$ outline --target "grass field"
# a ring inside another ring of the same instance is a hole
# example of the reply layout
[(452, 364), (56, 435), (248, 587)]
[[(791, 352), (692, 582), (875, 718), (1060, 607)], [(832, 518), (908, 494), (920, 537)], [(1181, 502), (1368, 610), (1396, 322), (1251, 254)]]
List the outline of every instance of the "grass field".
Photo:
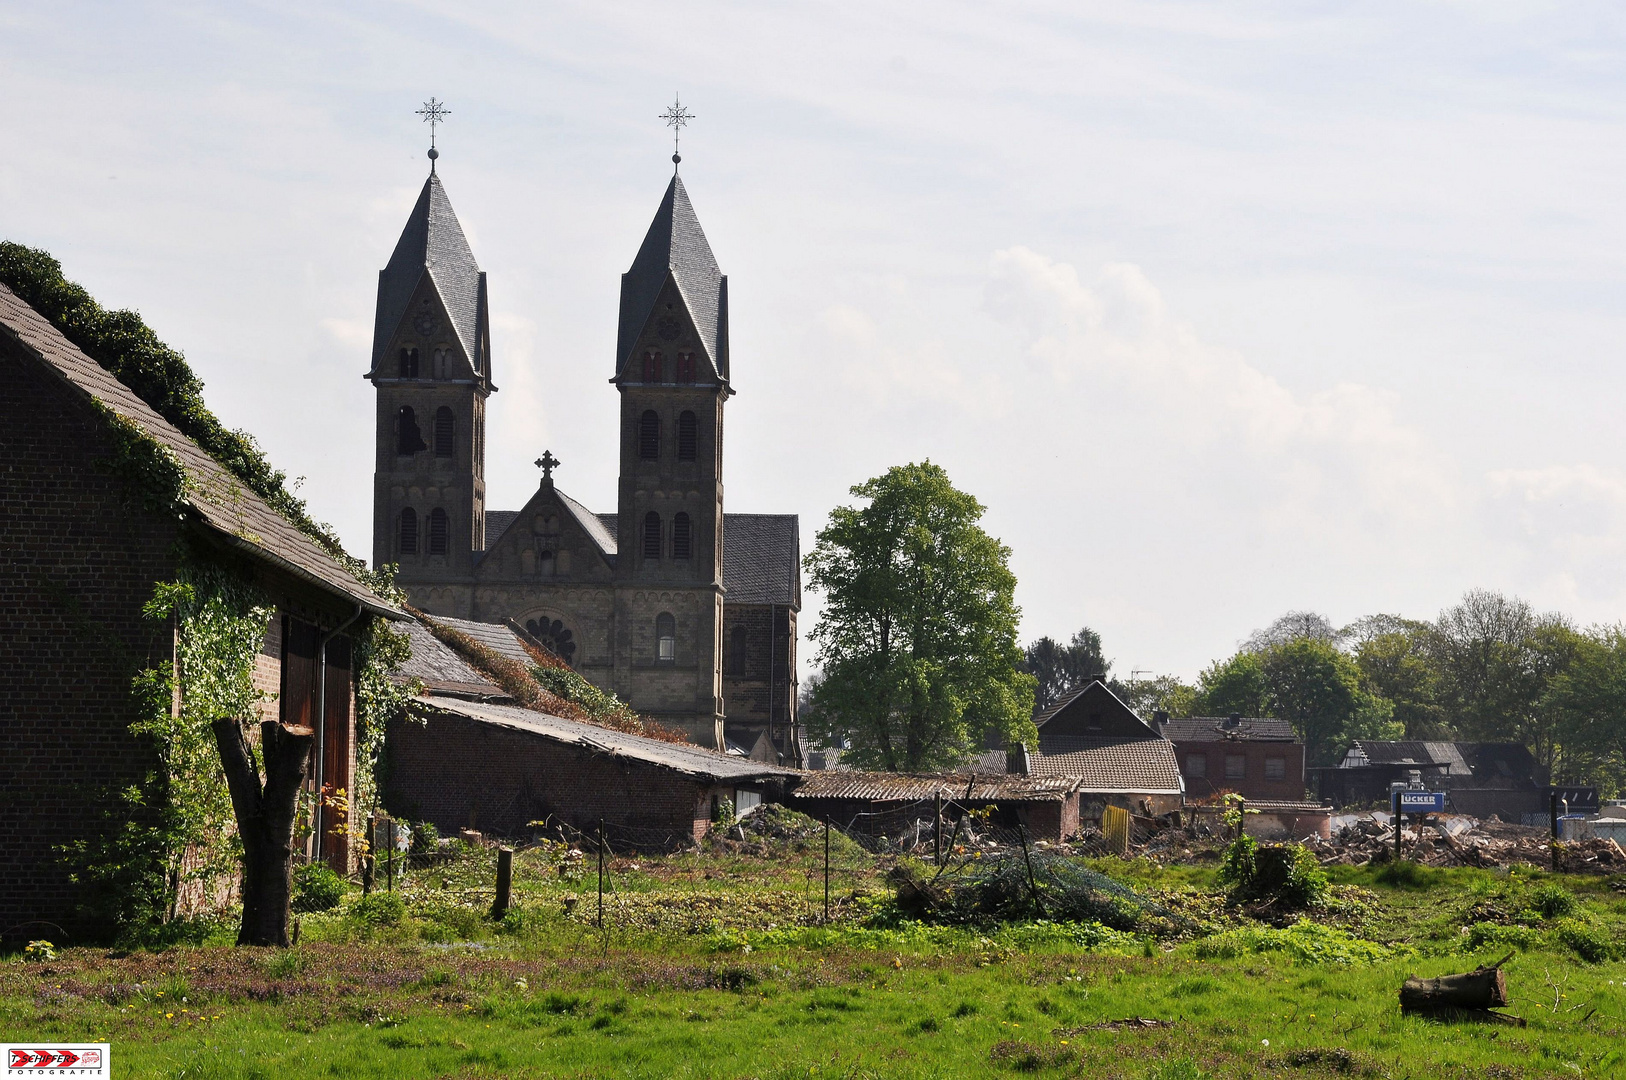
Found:
[[(796, 843), (764, 851), (614, 860), (605, 931), (596, 929), (596, 872), (547, 849), (520, 853), (516, 911), (499, 924), (487, 919), (493, 856), (479, 849), (410, 877), (401, 901), (349, 897), (335, 913), (301, 916), (301, 944), (289, 951), (231, 949), (229, 926), (193, 928), (202, 942), (157, 950), (59, 949), (54, 960), (16, 960), (0, 968), (0, 1026), (7, 1038), (111, 1041), (117, 1075), (148, 1077), (896, 1077), (1071, 1076), (1153, 1078), (1344, 1075), (1381, 1077), (1626, 1076), (1626, 896), (1608, 881), (1516, 872), (1340, 869), (1333, 902), (1300, 925), (1269, 926), (1225, 906), (1209, 869), (1106, 860), (1091, 863), (1202, 923), (1200, 931), (1163, 939), (1091, 925), (1031, 923), (994, 930), (930, 927), (888, 920), (883, 867), (851, 846), (836, 849), (833, 923), (823, 926), (818, 853)], [(1445, 1025), (1399, 1015), (1396, 994), (1404, 977), (1464, 970), (1507, 953), (1511, 1008), (1529, 1026)], [(1157, 1026), (1114, 1024), (1130, 1017), (1163, 1021)]]

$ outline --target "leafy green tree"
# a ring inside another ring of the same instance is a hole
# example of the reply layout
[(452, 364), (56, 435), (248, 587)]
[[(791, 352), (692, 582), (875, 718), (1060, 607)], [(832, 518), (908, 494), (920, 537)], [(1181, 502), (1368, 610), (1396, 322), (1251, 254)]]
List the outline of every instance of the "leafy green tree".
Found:
[(1084, 685), (1092, 675), (1109, 673), (1111, 665), (1104, 657), (1101, 636), (1087, 626), (1073, 635), (1069, 644), (1064, 645), (1047, 636), (1039, 638), (1024, 651), (1023, 669), (1036, 678), (1036, 706), (1041, 709), (1056, 703)]
[(1428, 623), (1391, 616), (1375, 616), (1362, 620), (1344, 633), (1354, 640), (1354, 660), (1368, 690), (1391, 701), (1393, 708), (1393, 719), (1402, 725), (1407, 739), (1449, 740), (1454, 734), (1439, 703), (1441, 673), (1431, 641), (1433, 631)]
[(825, 594), (825, 607), (814, 632), (823, 679), (815, 692), (810, 735), (827, 743), (844, 736), (852, 742), (844, 760), (894, 771), (917, 771), (956, 764), (970, 756), (991, 732), (1008, 739), (1037, 740), (1031, 719), (1035, 679), (1018, 668), (1024, 657), (1016, 641), (1015, 578), (1008, 566), (1010, 550), (979, 527), (984, 508), (974, 497), (955, 489), (944, 470), (928, 461), (897, 467), (850, 490), (865, 505), (836, 507), (805, 562), (810, 587)]
[(1618, 625), (1598, 628), (1580, 638), (1568, 668), (1551, 681), (1542, 705), (1556, 717), (1561, 754), (1559, 759), (1562, 778), (1571, 782), (1596, 782), (1605, 797), (1617, 797), (1626, 786), (1626, 627)]
[(1177, 718), (1197, 715), (1199, 700), (1198, 691), (1175, 676), (1164, 675), (1143, 679), (1129, 679), (1113, 684), (1114, 692), (1142, 718), (1150, 721), (1154, 713), (1161, 711)]
[(1358, 738), (1394, 738), (1402, 731), (1391, 719), (1392, 704), (1365, 689), (1356, 662), (1328, 642), (1300, 637), (1270, 649), (1260, 656), (1260, 665), (1266, 680), (1269, 715), (1289, 720), (1305, 744), (1307, 765), (1334, 765), (1349, 741)]
[(1225, 661), (1216, 661), (1200, 674), (1197, 688), (1198, 706), (1202, 715), (1221, 716), (1270, 716), (1268, 700), (1269, 689), (1260, 654), (1245, 650)]

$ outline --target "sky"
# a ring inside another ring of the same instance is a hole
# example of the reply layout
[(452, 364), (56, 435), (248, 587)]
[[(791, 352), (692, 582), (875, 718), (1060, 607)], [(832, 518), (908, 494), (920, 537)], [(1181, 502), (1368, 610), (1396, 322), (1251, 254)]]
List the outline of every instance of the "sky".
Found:
[(803, 551), (849, 488), (893, 465), (930, 458), (987, 507), (983, 525), (1010, 547), (1024, 640), (1095, 628), (1116, 671), (1194, 675), (1286, 610), (1315, 610), (1340, 625), (1379, 611), (1429, 619), (1473, 588), (1499, 589), (1586, 624), (1619, 622), (1626, 607), (1625, 313), (1626, 11), (1595, 3), (686, 3), (74, 3), (9, 0), (0, 7), (0, 77), (8, 149), (0, 162), (0, 237), (47, 249), (106, 306), (135, 309), (196, 368), (221, 419), (252, 432), (354, 553), (370, 553), (374, 404), (367, 369), (377, 280), (427, 172), (427, 130), (414, 113), (432, 95), (448, 103), (438, 171), (490, 284), (495, 382), (488, 423), (488, 506), (517, 509), (534, 489), (542, 449), (560, 457), (559, 487), (597, 510), (615, 508), (617, 406), (611, 377), (619, 287), (670, 176), (672, 143), (658, 115), (678, 94), (697, 119), (684, 131), (682, 176), (729, 283), (734, 396), (727, 407), (726, 508), (800, 515)]

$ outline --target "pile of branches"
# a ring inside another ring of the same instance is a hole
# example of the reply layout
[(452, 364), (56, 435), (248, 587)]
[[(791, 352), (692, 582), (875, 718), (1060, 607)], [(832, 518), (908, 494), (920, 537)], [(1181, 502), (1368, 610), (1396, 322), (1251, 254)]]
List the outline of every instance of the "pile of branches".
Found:
[(1124, 931), (1167, 929), (1174, 932), (1192, 928), (1191, 920), (1144, 896), (1125, 885), (1084, 865), (1082, 860), (1060, 855), (1018, 852), (963, 863), (955, 870), (927, 874), (919, 864), (902, 863), (891, 872), (899, 911), (907, 917), (939, 924), (977, 926), (1037, 919), (1097, 923)]

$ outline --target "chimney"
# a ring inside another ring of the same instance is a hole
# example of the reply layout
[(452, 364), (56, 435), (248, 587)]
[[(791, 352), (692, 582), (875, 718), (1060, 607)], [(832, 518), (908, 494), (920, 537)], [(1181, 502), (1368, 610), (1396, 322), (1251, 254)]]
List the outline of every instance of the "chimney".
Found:
[(1237, 714), (1232, 714), (1224, 721), (1223, 726), (1227, 729), (1234, 729), (1239, 727), (1241, 717)]
[(1104, 683), (1106, 679), (1105, 673), (1094, 673), (1088, 676), (1090, 681)]
[(1031, 774), (1031, 758), (1030, 753), (1025, 743), (1017, 743), (1009, 748), (1007, 754), (1007, 774), (1021, 775), (1025, 776)]
[(1159, 710), (1155, 710), (1152, 716), (1154, 727), (1160, 731), (1168, 724), (1170, 718), (1167, 711)]

